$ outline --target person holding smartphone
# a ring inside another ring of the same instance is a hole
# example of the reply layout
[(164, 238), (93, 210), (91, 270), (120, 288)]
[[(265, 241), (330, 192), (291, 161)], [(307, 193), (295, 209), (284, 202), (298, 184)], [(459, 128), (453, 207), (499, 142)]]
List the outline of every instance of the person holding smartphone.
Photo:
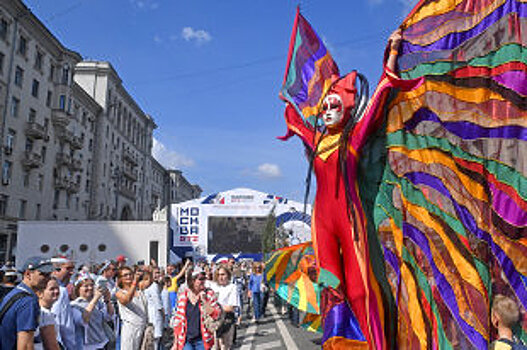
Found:
[(118, 302), (119, 313), (122, 321), (121, 336), (121, 349), (132, 350), (138, 350), (141, 346), (143, 337), (147, 324), (148, 318), (147, 301), (145, 295), (138, 287), (139, 282), (142, 280), (143, 272), (139, 270), (135, 272), (129, 267), (125, 266), (118, 269), (117, 278), (118, 289), (116, 295)]

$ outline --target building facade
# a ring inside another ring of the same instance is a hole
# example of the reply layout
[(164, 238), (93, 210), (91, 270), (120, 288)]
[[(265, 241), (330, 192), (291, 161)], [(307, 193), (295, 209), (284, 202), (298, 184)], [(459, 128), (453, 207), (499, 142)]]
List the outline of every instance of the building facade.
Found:
[(152, 118), (143, 111), (124, 88), (121, 79), (109, 62), (83, 61), (81, 55), (64, 47), (33, 13), (20, 0), (0, 0), (0, 166), (0, 261), (11, 259), (16, 245), (17, 222), (21, 220), (151, 220), (153, 211), (170, 203), (169, 174), (152, 156), (153, 131), (157, 127)]

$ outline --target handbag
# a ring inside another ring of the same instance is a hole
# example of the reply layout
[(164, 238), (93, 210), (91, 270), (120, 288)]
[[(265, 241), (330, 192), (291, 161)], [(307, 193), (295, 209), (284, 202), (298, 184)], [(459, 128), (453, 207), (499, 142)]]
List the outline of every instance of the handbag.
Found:
[(143, 350), (155, 350), (155, 346), (154, 329), (153, 325), (149, 323), (146, 327), (144, 331), (140, 349)]
[(225, 314), (222, 324), (220, 325), (216, 331), (216, 337), (220, 337), (229, 331), (231, 327), (235, 324), (236, 320), (234, 312), (227, 312), (223, 313)]

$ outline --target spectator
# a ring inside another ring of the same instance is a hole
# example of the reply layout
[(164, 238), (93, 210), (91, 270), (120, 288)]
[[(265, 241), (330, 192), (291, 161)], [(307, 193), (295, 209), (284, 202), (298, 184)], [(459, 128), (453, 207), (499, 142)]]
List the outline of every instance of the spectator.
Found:
[(40, 311), (40, 318), (39, 327), (35, 333), (35, 340), (34, 349), (37, 350), (60, 350), (57, 340), (55, 325), (55, 316), (51, 311), (52, 306), (58, 299), (60, 294), (59, 285), (56, 279), (52, 277), (49, 280), (46, 286), (43, 290), (37, 290), (36, 293), (39, 299)]
[(16, 287), (16, 283), (18, 276), (17, 271), (13, 268), (8, 267), (3, 269), (5, 270), (1, 271), (3, 272), (2, 283), (0, 286), (0, 302), (3, 298), (3, 297)]
[(35, 291), (45, 288), (50, 278), (53, 267), (51, 263), (39, 257), (28, 258), (23, 267), (23, 279), (20, 284), (6, 295), (0, 304), (0, 313), (4, 315), (0, 321), (0, 349), (33, 349), (34, 345), (34, 333), (38, 327), (40, 312), (40, 308)]
[(164, 276), (163, 279), (162, 289), (161, 294), (161, 298), (165, 315), (165, 327), (167, 327), (172, 315), (172, 309), (170, 304), (169, 291), (170, 286), (171, 288), (172, 278), (169, 276)]
[(138, 288), (138, 284), (142, 278), (142, 272), (138, 271), (134, 273), (131, 268), (124, 266), (118, 269), (118, 277), (117, 284), (119, 288), (116, 293), (116, 297), (118, 301), (118, 306), (122, 324), (121, 333), (121, 349), (126, 350), (136, 350), (140, 349), (144, 332), (146, 328), (148, 316), (147, 311), (147, 302), (145, 296)]
[(237, 316), (237, 325), (241, 324), (243, 306), (244, 302), (244, 293), (246, 289), (246, 282), (245, 277), (240, 267), (235, 267), (233, 274), (234, 274), (233, 281), (234, 285), (236, 286), (238, 298), (238, 307), (235, 312)]
[(216, 349), (221, 350), (230, 350), (233, 344), (236, 320), (235, 309), (239, 307), (238, 295), (236, 286), (232, 282), (232, 275), (231, 271), (225, 264), (216, 269), (215, 282), (213, 289), (218, 294), (218, 301), (225, 313), (223, 322), (216, 332)]
[(491, 310), (491, 321), (493, 326), (497, 329), (498, 335), (498, 339), (493, 342), (490, 347), (491, 350), (505, 350), (509, 349), (518, 350), (522, 350), (527, 349), (527, 347), (521, 344), (513, 335), (512, 328), (517, 324), (520, 319), (520, 313), (519, 308), (515, 301), (510, 298), (500, 294), (499, 294), (494, 297), (494, 301)]
[(262, 265), (259, 263), (254, 263), (253, 270), (250, 276), (249, 283), (249, 287), (248, 296), (252, 299), (253, 305), (253, 320), (257, 323), (262, 316), (263, 312), (263, 298), (265, 290), (265, 283), (263, 273)]
[(74, 271), (74, 266), (73, 262), (65, 258), (55, 258), (51, 260), (54, 261), (55, 270), (52, 275), (58, 280), (60, 293), (59, 298), (53, 305), (52, 312), (55, 316), (57, 331), (57, 339), (62, 348), (68, 350), (74, 350), (78, 349), (76, 342), (75, 327), (73, 320), (73, 312), (70, 303), (70, 297), (67, 288)]
[(105, 322), (109, 321), (114, 312), (113, 306), (110, 302), (110, 293), (108, 289), (101, 286), (95, 287), (93, 277), (89, 274), (84, 273), (80, 275), (75, 284), (77, 298), (72, 302), (73, 310), (73, 316), (76, 328), (78, 348), (88, 350), (103, 349), (109, 340), (105, 330)]
[(117, 268), (118, 269), (125, 266), (127, 261), (127, 258), (123, 255), (119, 255), (118, 257), (117, 255), (115, 262), (116, 260)]
[(110, 260), (104, 262), (104, 263), (98, 272), (99, 276), (97, 277), (95, 282), (96, 286), (101, 286), (106, 288), (113, 294), (115, 294), (116, 285), (114, 280), (115, 276), (117, 270), (115, 264)]
[(167, 267), (167, 274), (172, 277), (171, 285), (168, 290), (171, 308), (172, 311), (176, 305), (178, 288), (180, 279), (183, 277), (191, 265), (191, 260), (187, 259), (184, 265), (180, 271), (176, 275), (176, 270), (174, 265), (172, 264)]
[(181, 291), (178, 297), (177, 309), (174, 316), (174, 341), (173, 350), (192, 350), (211, 349), (214, 345), (213, 323), (221, 316), (221, 308), (217, 301), (213, 291), (205, 288), (206, 275), (201, 269), (196, 269), (188, 271), (186, 281), (188, 287)]
[(153, 326), (154, 346), (155, 350), (160, 349), (161, 339), (163, 335), (164, 323), (164, 317), (163, 304), (161, 298), (161, 292), (159, 284), (157, 283), (160, 273), (159, 268), (155, 268), (151, 271), (147, 269), (144, 273), (144, 277), (142, 282), (144, 285), (143, 289), (147, 300), (148, 316), (149, 321)]

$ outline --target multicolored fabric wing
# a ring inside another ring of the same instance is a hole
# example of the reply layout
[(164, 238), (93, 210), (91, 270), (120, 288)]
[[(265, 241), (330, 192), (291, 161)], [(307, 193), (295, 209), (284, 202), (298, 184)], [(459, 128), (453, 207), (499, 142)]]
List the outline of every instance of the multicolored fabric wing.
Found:
[(281, 98), (291, 103), (310, 125), (314, 125), (316, 118), (318, 107), (332, 83), (333, 80), (339, 77), (339, 70), (331, 55), (320, 38), (307, 21), (300, 13), (298, 8), (293, 28), (285, 73), (284, 80), (280, 93)]
[(320, 300), (320, 286), (316, 283), (317, 279), (317, 273), (315, 267), (315, 257), (311, 242), (305, 243), (281, 249), (274, 251), (266, 262), (265, 272), (269, 284), (276, 292), (280, 297), (295, 307), (305, 312), (313, 314), (319, 314), (320, 310), (319, 306)]
[[(404, 39), (398, 61), (400, 75), (405, 80), (423, 78), (423, 84), (411, 91), (395, 91), (387, 106), (386, 132), (372, 143), (385, 144), (387, 151), (386, 158), (364, 157), (361, 190), (366, 207), (371, 209), (372, 228), (381, 241), (390, 290), (396, 305), (394, 317), (397, 321), (398, 349), (486, 349), (493, 338), (489, 314), (493, 295), (499, 293), (512, 297), (525, 312), (527, 305), (527, 88), (527, 2), (518, 0), (428, 0), (420, 2), (404, 22)], [(381, 178), (376, 180), (370, 171), (375, 161), (385, 166)], [(520, 337), (525, 337), (526, 320), (516, 331)], [(379, 180), (379, 187), (372, 193), (367, 187)]]

